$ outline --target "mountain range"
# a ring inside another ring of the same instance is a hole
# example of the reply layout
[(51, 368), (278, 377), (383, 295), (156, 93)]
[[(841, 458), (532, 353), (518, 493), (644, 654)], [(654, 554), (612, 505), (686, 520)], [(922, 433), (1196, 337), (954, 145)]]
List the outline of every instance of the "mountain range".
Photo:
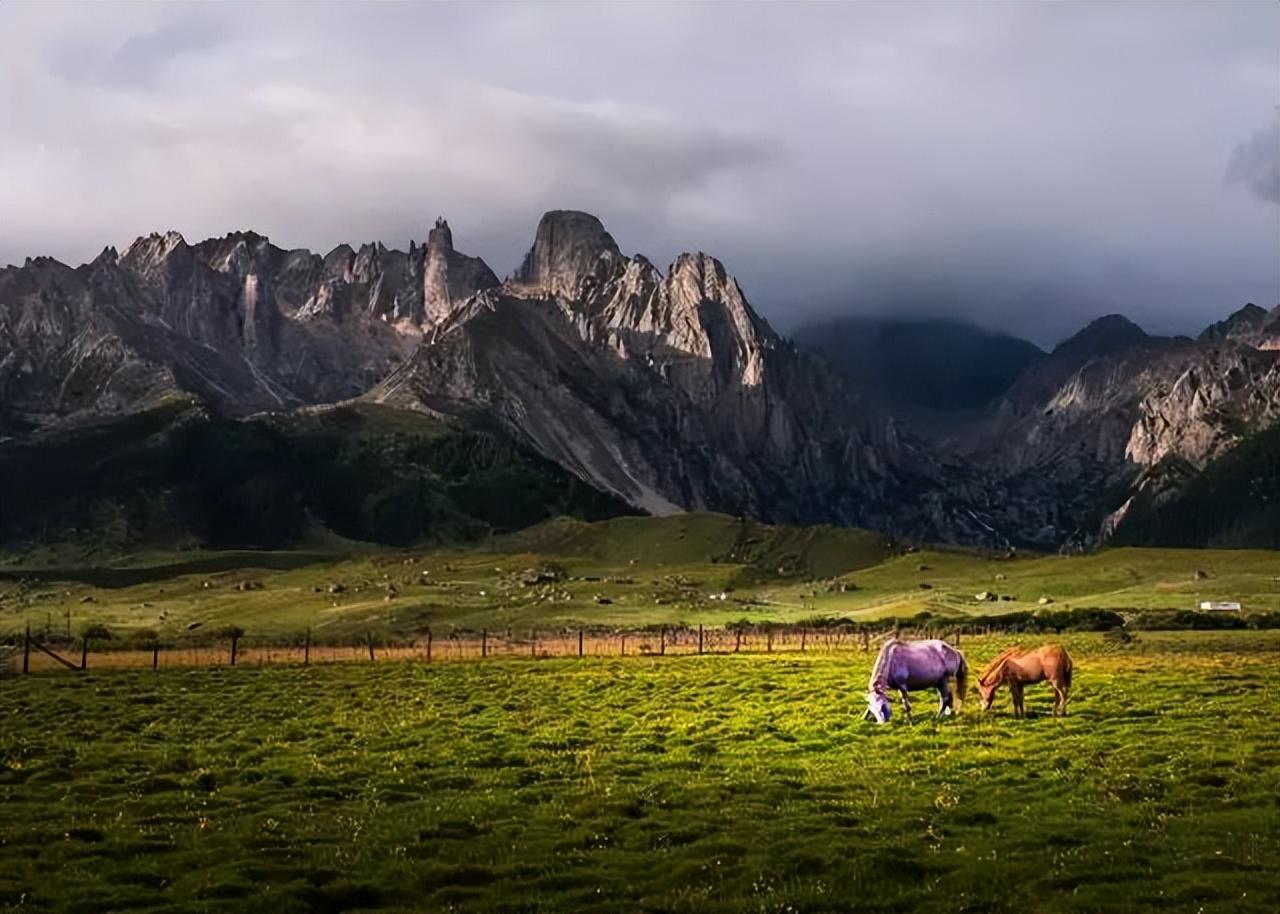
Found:
[[(600, 499), (545, 500), (548, 513), (581, 503), (592, 511), (709, 509), (784, 523), (827, 523), (873, 527), (904, 538), (999, 547), (1084, 548), (1109, 540), (1180, 539), (1199, 543), (1269, 545), (1275, 481), (1244, 459), (1280, 417), (1280, 311), (1247, 305), (1193, 339), (1153, 337), (1118, 314), (1101, 318), (1047, 353), (1024, 341), (953, 322), (837, 318), (801, 329), (791, 341), (771, 329), (721, 262), (704, 253), (684, 253), (663, 270), (641, 255), (626, 255), (596, 217), (572, 210), (544, 214), (520, 268), (503, 281), (481, 260), (458, 252), (443, 218), (405, 252), (374, 244), (319, 253), (284, 249), (249, 231), (190, 245), (178, 233), (153, 234), (74, 269), (47, 257), (0, 269), (0, 465), (14, 488), (41, 471), (41, 449), (59, 449), (61, 474), (88, 474), (94, 452), (68, 445), (145, 414), (199, 415), (229, 441), (236, 423), (272, 423), (287, 438), (308, 423), (286, 418), (355, 409), (422, 415), (514, 455), (502, 467), (539, 467), (542, 493), (552, 472), (598, 491)], [(1198, 516), (1189, 502), (1225, 460), (1232, 487), (1252, 487), (1264, 522), (1191, 526), (1159, 518)], [(92, 492), (75, 503), (26, 498), (0, 522), (6, 543), (67, 524), (67, 511), (87, 512)], [(378, 473), (355, 474), (366, 498), (391, 499), (379, 478), (404, 475), (381, 460)], [(314, 488), (289, 495), (300, 512), (335, 530)], [(343, 535), (382, 539), (381, 526), (345, 522)], [(432, 536), (431, 523), (407, 524), (396, 537)], [(277, 451), (260, 472), (288, 476)], [(424, 468), (414, 485), (446, 485)], [(235, 461), (247, 485), (259, 464)], [(147, 474), (131, 474), (136, 490), (148, 487)], [(199, 463), (203, 456), (188, 446), (182, 460)]]

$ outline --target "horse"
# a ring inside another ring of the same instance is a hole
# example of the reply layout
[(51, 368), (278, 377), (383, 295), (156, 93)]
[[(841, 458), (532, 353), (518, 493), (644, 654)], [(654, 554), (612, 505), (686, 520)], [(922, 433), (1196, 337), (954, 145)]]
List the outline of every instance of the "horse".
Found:
[(1030, 652), (1016, 647), (1003, 651), (988, 666), (979, 678), (978, 686), (983, 711), (991, 707), (996, 691), (1002, 683), (1009, 686), (1015, 717), (1026, 717), (1022, 690), (1027, 685), (1047, 680), (1054, 690), (1053, 716), (1066, 716), (1072, 677), (1072, 662), (1066, 650), (1059, 644), (1046, 644)]
[[(967, 688), (968, 666), (962, 653), (942, 640), (904, 641), (893, 638), (883, 643), (873, 667), (867, 695), (868, 707), (863, 717), (883, 724), (891, 719), (891, 703), (885, 692), (896, 690), (900, 695), (903, 711), (907, 721), (911, 721), (911, 708), (908, 690), (937, 689), (940, 697), (939, 715), (944, 716), (953, 712), (953, 698), (962, 704)], [(955, 677), (956, 689), (954, 695), (949, 685), (950, 677)]]

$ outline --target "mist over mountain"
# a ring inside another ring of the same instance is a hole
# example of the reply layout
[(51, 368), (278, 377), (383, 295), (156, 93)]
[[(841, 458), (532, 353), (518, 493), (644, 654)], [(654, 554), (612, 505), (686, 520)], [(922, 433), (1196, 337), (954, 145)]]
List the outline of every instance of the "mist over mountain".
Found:
[(851, 317), (805, 323), (794, 335), (797, 344), (820, 354), (856, 388), (875, 398), (895, 414), (919, 418), (924, 425), (944, 414), (972, 416), (1006, 391), (1023, 371), (1046, 355), (1033, 343), (957, 320)]
[(1274, 4), (813, 5), (797, 8), (751, 3), (727, 17), (712, 4), (651, 16), (624, 4), (527, 10), (501, 4), (440, 6), (397, 4), (368, 17), (341, 6), (258, 5), (251, 19), (215, 5), (144, 4), (125, 9), (0, 3), (0, 45), (8, 91), (0, 94), (0, 161), (12, 179), (0, 187), (0, 265), (46, 254), (75, 265), (154, 230), (173, 229), (194, 240), (243, 226), (321, 253), (353, 239), (376, 239), (401, 250), (439, 212), (465, 220), (468, 250), (504, 277), (520, 266), (531, 226), (548, 209), (571, 208), (599, 214), (623, 245), (665, 266), (684, 251), (710, 250), (734, 269), (758, 312), (786, 334), (823, 315), (967, 320), (1050, 348), (1096, 317), (1121, 312), (1153, 333), (1192, 335), (1240, 303), (1280, 301), (1280, 225), (1272, 188), (1280, 150), (1273, 140), (1280, 56), (1280, 13)]

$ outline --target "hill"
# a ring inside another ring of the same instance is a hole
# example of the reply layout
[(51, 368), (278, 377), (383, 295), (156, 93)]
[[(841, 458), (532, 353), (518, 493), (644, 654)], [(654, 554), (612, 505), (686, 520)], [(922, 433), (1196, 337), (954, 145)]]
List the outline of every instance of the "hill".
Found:
[(306, 546), (349, 552), (366, 544), (401, 545), (471, 541), (498, 532), (521, 529), (549, 517), (569, 514), (592, 520), (628, 512), (626, 505), (589, 487), (552, 462), (519, 445), (502, 432), (370, 404), (350, 404), (240, 419), (217, 418), (190, 400), (174, 400), (145, 412), (8, 443), (0, 448), (0, 546), (9, 551), (61, 544), (81, 561), (150, 549), (280, 548)]
[(592, 524), (557, 518), (518, 533), (493, 537), (469, 547), (386, 549), (345, 556), (300, 552), (180, 553), (123, 568), (73, 567), (40, 570), (27, 561), (0, 571), (0, 640), (28, 623), (54, 633), (98, 622), (120, 635), (154, 629), (168, 644), (201, 638), (225, 625), (238, 625), (256, 638), (297, 639), (309, 627), (317, 641), (331, 642), (367, 636), (406, 638), (460, 631), (549, 631), (581, 626), (629, 627), (681, 623), (717, 625), (847, 618), (862, 622), (929, 614), (935, 619), (956, 621), (1000, 614), (1097, 608), (1121, 611), (1193, 609), (1201, 600), (1239, 600), (1248, 612), (1280, 612), (1280, 584), (1274, 551), (1113, 548), (1085, 556), (1000, 556), (959, 549), (913, 549), (864, 531), (823, 527), (771, 527), (722, 515), (688, 514), (662, 518), (614, 518)]

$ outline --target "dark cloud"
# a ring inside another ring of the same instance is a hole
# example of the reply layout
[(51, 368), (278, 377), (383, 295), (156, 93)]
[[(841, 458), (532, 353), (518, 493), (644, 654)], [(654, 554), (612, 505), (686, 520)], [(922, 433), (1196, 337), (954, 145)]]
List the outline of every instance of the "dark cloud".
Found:
[(1099, 313), (1124, 310), (1153, 330), (1191, 332), (1247, 301), (1280, 302), (1280, 219), (1255, 197), (1276, 200), (1275, 130), (1252, 136), (1232, 154), (1225, 186), (1223, 138), (1248, 137), (1280, 101), (1280, 7), (1270, 3), (1154, 4), (416, 4), (94, 5), (0, 4), (0, 264), (42, 252), (77, 262), (148, 231), (173, 227), (194, 238), (252, 226), (284, 245), (327, 249), (342, 241), (421, 239), (436, 214), (449, 216), (458, 244), (506, 273), (519, 262), (542, 210), (572, 206), (600, 214), (623, 248), (666, 263), (682, 250), (706, 250), (724, 259), (760, 310), (784, 330), (821, 311), (848, 310), (965, 315), (1047, 344)]
[(129, 36), (114, 54), (104, 75), (107, 80), (130, 86), (148, 86), (163, 78), (166, 68), (185, 55), (211, 52), (222, 44), (229, 32), (218, 21), (202, 18), (180, 19), (163, 25), (147, 33)]
[(1231, 155), (1227, 171), (1227, 182), (1244, 185), (1247, 190), (1263, 201), (1280, 205), (1280, 121), (1270, 127), (1259, 130), (1235, 147)]

